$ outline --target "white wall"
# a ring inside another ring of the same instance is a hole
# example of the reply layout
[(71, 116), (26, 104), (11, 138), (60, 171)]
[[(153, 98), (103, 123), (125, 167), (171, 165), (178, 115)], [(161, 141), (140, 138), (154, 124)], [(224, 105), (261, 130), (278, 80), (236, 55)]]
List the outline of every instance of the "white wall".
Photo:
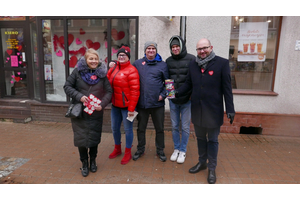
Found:
[(179, 35), (180, 33), (180, 16), (175, 16), (172, 21), (168, 22), (165, 22), (155, 17), (151, 16), (143, 16), (139, 17), (139, 48), (138, 59), (144, 57), (144, 46), (145, 42), (149, 41), (153, 41), (157, 43), (157, 48), (158, 52), (157, 53), (161, 55), (163, 60), (165, 61), (170, 55), (170, 51), (168, 43), (170, 38), (174, 35)]
[[(169, 39), (174, 35), (179, 35), (180, 33), (180, 18), (179, 16), (175, 16), (172, 21), (168, 22), (165, 22), (155, 17), (151, 16), (140, 16), (139, 19), (139, 38), (138, 40), (139, 44), (138, 46), (139, 50), (138, 55), (138, 59), (144, 57), (144, 46), (145, 42), (149, 41), (153, 41), (157, 43), (157, 52), (162, 58), (164, 62), (171, 54), (170, 55), (169, 43)], [(166, 98), (165, 102), (166, 104), (164, 109), (169, 110), (169, 102)]]

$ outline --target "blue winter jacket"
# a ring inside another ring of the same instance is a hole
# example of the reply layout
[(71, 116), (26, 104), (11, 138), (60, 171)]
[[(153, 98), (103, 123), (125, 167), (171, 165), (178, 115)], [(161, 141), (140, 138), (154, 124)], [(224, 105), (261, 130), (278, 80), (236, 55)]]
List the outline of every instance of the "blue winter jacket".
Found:
[(144, 108), (142, 109), (161, 107), (165, 105), (165, 100), (158, 101), (160, 95), (165, 99), (166, 97), (165, 80), (170, 78), (169, 77), (167, 65), (163, 60), (162, 62), (161, 55), (157, 54), (155, 59), (151, 61), (147, 60), (146, 56), (141, 59), (135, 61), (132, 65), (136, 67), (139, 73), (140, 81), (140, 95), (138, 103), (136, 108)]

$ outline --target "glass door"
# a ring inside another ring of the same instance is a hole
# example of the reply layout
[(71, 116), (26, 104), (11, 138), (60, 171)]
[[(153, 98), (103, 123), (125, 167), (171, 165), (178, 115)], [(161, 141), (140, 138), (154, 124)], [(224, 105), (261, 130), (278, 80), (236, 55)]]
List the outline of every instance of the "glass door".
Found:
[(0, 31), (1, 31), (0, 35), (2, 51), (0, 67), (0, 72), (2, 81), (1, 82), (1, 96), (8, 97), (25, 98), (29, 97), (28, 83), (27, 74), (28, 69), (26, 49), (25, 40), (25, 36), (24, 27), (1, 28), (1, 26)]

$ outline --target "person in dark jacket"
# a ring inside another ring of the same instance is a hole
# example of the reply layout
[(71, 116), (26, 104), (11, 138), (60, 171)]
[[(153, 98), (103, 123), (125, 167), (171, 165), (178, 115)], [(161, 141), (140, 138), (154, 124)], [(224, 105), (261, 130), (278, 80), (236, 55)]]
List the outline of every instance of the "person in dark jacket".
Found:
[(145, 134), (147, 126), (149, 115), (151, 115), (152, 121), (154, 125), (156, 133), (155, 143), (156, 145), (156, 152), (162, 162), (166, 161), (166, 157), (163, 150), (165, 146), (164, 139), (164, 126), (165, 104), (164, 100), (166, 97), (165, 80), (169, 78), (168, 69), (166, 63), (162, 61), (161, 56), (157, 52), (157, 43), (149, 41), (145, 43), (144, 49), (145, 55), (142, 59), (136, 60), (133, 64), (137, 69), (139, 73), (140, 79), (140, 95), (139, 100), (137, 105), (138, 117), (137, 115), (138, 122), (137, 135), (138, 141), (137, 150), (133, 157), (133, 160), (137, 160), (139, 158), (143, 155), (145, 151), (146, 139)]
[(196, 173), (207, 168), (208, 168), (208, 177), (207, 179), (208, 183), (216, 183), (216, 177), (215, 170), (217, 165), (218, 143), (218, 136), (220, 132), (220, 127), (223, 123), (224, 113), (224, 108), (223, 97), (225, 100), (225, 104), (227, 116), (232, 124), (235, 114), (233, 100), (229, 62), (228, 60), (215, 55), (213, 51), (213, 47), (208, 39), (204, 38), (199, 40), (196, 46), (197, 54), (196, 59), (189, 64), (189, 71), (185, 82), (175, 93), (175, 97), (180, 97), (191, 89), (192, 89), (191, 100), (191, 117), (197, 138), (197, 142), (199, 158), (198, 163), (193, 167), (189, 169), (189, 173)]
[(80, 158), (82, 164), (81, 173), (85, 178), (89, 173), (88, 153), (90, 157), (90, 169), (92, 173), (97, 171), (96, 159), (98, 150), (98, 145), (101, 140), (103, 117), (103, 113), (104, 109), (110, 102), (112, 94), (112, 89), (106, 76), (107, 68), (105, 64), (100, 62), (98, 53), (93, 49), (88, 49), (84, 56), (78, 62), (76, 67), (66, 81), (64, 88), (65, 93), (75, 102), (89, 103), (89, 95), (92, 94), (102, 101), (99, 106), (95, 105), (95, 109), (93, 113), (89, 114), (83, 111), (81, 117), (71, 119), (73, 132), (74, 132), (74, 145), (78, 147)]
[(116, 66), (109, 69), (107, 76), (113, 89), (112, 103), (111, 114), (111, 125), (115, 143), (115, 147), (113, 151), (109, 156), (110, 159), (114, 158), (121, 154), (122, 154), (121, 147), (121, 134), (120, 127), (123, 120), (124, 129), (126, 137), (126, 145), (125, 152), (124, 156), (121, 161), (121, 164), (126, 164), (132, 159), (131, 150), (133, 139), (133, 121), (129, 121), (126, 117), (133, 117), (136, 106), (139, 98), (140, 92), (140, 88), (139, 75), (137, 69), (131, 65), (130, 60), (130, 47), (123, 45), (118, 51), (117, 55), (118, 61), (116, 62)]
[[(184, 163), (186, 155), (186, 146), (187, 146), (190, 133), (191, 107), (190, 97), (192, 90), (190, 89), (187, 93), (179, 98), (169, 99), (170, 113), (171, 120), (172, 124), (172, 134), (174, 146), (174, 151), (170, 158), (171, 161), (177, 161), (177, 163)], [(185, 42), (180, 36), (175, 35), (169, 40), (169, 44), (171, 55), (166, 61), (168, 67), (170, 79), (174, 80), (174, 86), (175, 90), (184, 84), (189, 69), (188, 66), (191, 61), (195, 60), (195, 56), (191, 54), (187, 53)], [(181, 135), (179, 129), (180, 121), (181, 123)]]

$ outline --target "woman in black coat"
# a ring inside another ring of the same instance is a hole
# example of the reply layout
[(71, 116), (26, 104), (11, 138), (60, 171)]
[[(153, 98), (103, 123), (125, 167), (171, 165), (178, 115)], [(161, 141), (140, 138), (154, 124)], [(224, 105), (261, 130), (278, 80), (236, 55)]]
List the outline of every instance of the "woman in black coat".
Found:
[(78, 61), (77, 66), (67, 80), (64, 86), (65, 93), (71, 98), (74, 103), (78, 102), (87, 103), (90, 101), (88, 97), (92, 94), (102, 101), (99, 106), (95, 106), (95, 109), (91, 115), (82, 110), (82, 115), (78, 118), (71, 118), (73, 133), (74, 131), (74, 145), (78, 148), (82, 164), (81, 173), (85, 178), (89, 173), (88, 153), (90, 157), (90, 169), (92, 173), (97, 171), (96, 159), (98, 150), (98, 145), (101, 140), (103, 117), (103, 109), (110, 103), (112, 94), (112, 89), (106, 76), (107, 68), (105, 64), (100, 62), (98, 53), (93, 49), (88, 49), (84, 56)]

